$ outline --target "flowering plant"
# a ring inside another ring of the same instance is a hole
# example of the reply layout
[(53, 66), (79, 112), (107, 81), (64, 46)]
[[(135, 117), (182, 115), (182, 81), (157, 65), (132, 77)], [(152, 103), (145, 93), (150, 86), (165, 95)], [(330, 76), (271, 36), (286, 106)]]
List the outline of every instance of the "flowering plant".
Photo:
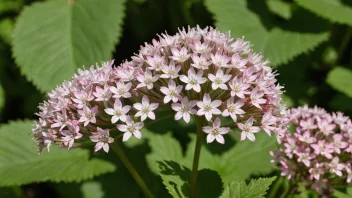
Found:
[(304, 184), (307, 189), (314, 189), (321, 195), (328, 197), (333, 193), (333, 187), (338, 186), (345, 186), (352, 181), (352, 161), (351, 157), (352, 151), (352, 124), (351, 120), (340, 112), (330, 114), (323, 109), (318, 107), (310, 108), (307, 106), (289, 109), (288, 117), (294, 129), (294, 133), (285, 133), (282, 139), (281, 147), (270, 154), (275, 158), (271, 161), (278, 164), (282, 171), (281, 175), (286, 176), (289, 180), (293, 180), (296, 185), (299, 182)]
[[(58, 143), (60, 147), (73, 148), (75, 143), (90, 141), (96, 143), (95, 152), (102, 150), (109, 152), (109, 146), (122, 135), (122, 141), (128, 141), (132, 136), (138, 139), (142, 138), (141, 130), (146, 120), (155, 120), (158, 109), (171, 109), (175, 112), (174, 119), (178, 120), (182, 119), (188, 124), (192, 115), (198, 127), (197, 136), (201, 137), (203, 132), (207, 134), (207, 142), (211, 144), (215, 140), (221, 144), (225, 143), (223, 135), (229, 133), (231, 128), (238, 127), (241, 131), (241, 140), (255, 141), (255, 134), (263, 130), (270, 136), (272, 131), (276, 136), (286, 132), (285, 113), (285, 106), (281, 99), (282, 87), (276, 84), (275, 73), (268, 65), (269, 61), (263, 59), (262, 54), (255, 54), (251, 49), (249, 43), (242, 38), (236, 39), (231, 38), (229, 33), (224, 34), (215, 29), (208, 27), (204, 29), (198, 28), (181, 29), (178, 34), (171, 36), (164, 34), (160, 35), (158, 40), (153, 40), (152, 44), (146, 44), (132, 57), (132, 61), (127, 61), (116, 67), (112, 65), (113, 61), (103, 63), (101, 67), (92, 67), (87, 70), (79, 70), (77, 74), (73, 76), (72, 81), (67, 81), (48, 94), (48, 100), (40, 106), (39, 119), (35, 124), (33, 135), (39, 146), (39, 152), (44, 147), (50, 148), (51, 144)], [(199, 159), (200, 142), (197, 142), (194, 160), (196, 164)], [(193, 168), (192, 183), (196, 182), (197, 167)], [(230, 120), (230, 125), (221, 127), (221, 119)], [(211, 127), (208, 122), (213, 122)], [(115, 133), (115, 137), (110, 137)]]

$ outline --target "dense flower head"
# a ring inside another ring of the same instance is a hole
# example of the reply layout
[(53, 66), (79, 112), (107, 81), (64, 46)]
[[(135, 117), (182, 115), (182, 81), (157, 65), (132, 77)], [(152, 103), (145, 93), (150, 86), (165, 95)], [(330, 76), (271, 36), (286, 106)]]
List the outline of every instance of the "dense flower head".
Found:
[[(198, 27), (180, 30), (176, 35), (160, 34), (158, 40), (154, 39), (151, 44), (144, 44), (138, 53), (133, 56), (131, 61), (126, 61), (115, 68), (112, 61), (87, 69), (80, 69), (73, 77), (71, 81), (65, 82), (48, 94), (48, 100), (40, 105), (39, 119), (35, 124), (33, 134), (40, 148), (47, 147), (54, 143), (60, 143), (61, 147), (71, 148), (74, 143), (89, 141), (96, 142), (95, 152), (102, 148), (107, 152), (110, 143), (117, 139), (119, 133), (123, 135), (122, 141), (126, 141), (133, 136), (138, 139), (142, 138), (141, 130), (145, 121), (158, 119), (158, 108), (173, 110), (175, 120), (183, 120), (188, 123), (192, 117), (203, 121), (203, 131), (208, 134), (207, 142), (217, 141), (224, 144), (223, 135), (227, 134), (232, 127), (240, 128), (242, 132), (241, 139), (255, 140), (255, 134), (262, 130), (269, 134), (273, 133), (280, 134), (287, 129), (283, 118), (286, 112), (285, 106), (281, 99), (282, 87), (276, 83), (276, 73), (268, 66), (269, 61), (265, 60), (261, 54), (257, 54), (252, 51), (250, 43), (241, 38), (235, 39), (231, 38), (229, 33), (224, 34), (215, 29), (208, 27), (204, 29)], [(230, 121), (228, 126), (221, 126), (220, 118)]]
[(271, 161), (278, 164), (282, 171), (281, 175), (285, 176), (290, 179), (305, 183), (308, 189), (314, 189), (323, 196), (329, 196), (333, 191), (334, 185), (345, 185), (352, 182), (352, 124), (351, 120), (340, 112), (330, 114), (323, 109), (318, 107), (310, 108), (307, 106), (289, 109), (288, 117), (294, 131), (293, 133), (287, 133), (283, 134), (282, 141), (279, 149), (271, 153), (274, 159)]

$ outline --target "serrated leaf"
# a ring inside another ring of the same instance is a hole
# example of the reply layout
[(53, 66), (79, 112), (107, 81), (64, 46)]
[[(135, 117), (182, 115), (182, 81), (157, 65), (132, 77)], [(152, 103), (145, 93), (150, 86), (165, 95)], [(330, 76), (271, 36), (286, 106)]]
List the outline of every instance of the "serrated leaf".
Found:
[[(277, 142), (276, 137), (268, 137), (268, 135), (263, 132), (259, 132), (261, 133), (256, 134), (256, 142), (246, 141), (237, 141), (234, 147), (230, 149), (221, 155), (214, 155), (203, 145), (201, 152), (200, 159), (199, 168), (208, 168), (216, 171), (220, 174), (225, 185), (229, 184), (232, 180), (243, 180), (248, 179), (250, 175), (257, 174), (264, 174), (269, 173), (276, 168), (270, 161), (271, 157), (268, 151), (275, 149)], [(186, 159), (192, 163), (193, 149), (196, 141), (192, 141), (189, 145), (186, 155)]]
[(283, 18), (287, 20), (291, 18), (292, 14), (291, 11), (291, 7), (290, 3), (285, 2), (280, 0), (269, 0), (266, 2), (270, 11)]
[(270, 178), (260, 178), (256, 180), (251, 180), (251, 181), (248, 185), (243, 181), (235, 181), (230, 183), (225, 189), (221, 197), (219, 198), (263, 198), (269, 188), (269, 187), (276, 178), (277, 177), (272, 177)]
[(300, 6), (312, 12), (333, 22), (342, 24), (346, 24), (352, 26), (352, 8), (348, 6), (343, 4), (340, 0), (295, 0)]
[(0, 186), (22, 185), (34, 182), (42, 182), (46, 181), (59, 182), (69, 182), (86, 180), (98, 175), (115, 171), (115, 165), (100, 159), (89, 159), (89, 150), (75, 149), (70, 150), (62, 149), (52, 146), (50, 152), (43, 152), (40, 156), (38, 153), (36, 148), (33, 148), (34, 143), (28, 133), (31, 129), (32, 123), (31, 121), (16, 121), (6, 125), (2, 125), (0, 129)]
[[(163, 183), (169, 192), (173, 197), (178, 197), (180, 198), (185, 197), (189, 197), (190, 186), (190, 182), (191, 170), (187, 167), (180, 164), (174, 161), (169, 160), (167, 161), (158, 161), (158, 171), (163, 181)], [(208, 198), (219, 197), (222, 191), (222, 182), (220, 176), (214, 171), (207, 169), (203, 169), (198, 171), (198, 175), (196, 191), (196, 197)]]
[[(232, 1), (234, 0), (206, 0), (205, 3), (209, 11), (213, 13), (216, 21), (216, 26), (222, 31), (226, 31), (231, 30), (232, 36), (237, 37), (245, 36), (245, 39), (249, 41), (253, 44), (253, 48), (255, 52), (263, 52), (264, 56), (270, 60), (271, 64), (275, 66), (288, 62), (301, 53), (311, 50), (318, 45), (329, 38), (329, 27), (324, 21), (305, 11), (299, 9), (294, 12), (290, 20), (282, 22), (275, 20), (267, 8), (264, 1), (242, 0)], [(305, 23), (300, 22), (305, 20)], [(256, 10), (255, 12), (251, 10)]]
[[(270, 156), (269, 151), (275, 149), (276, 145), (277, 145), (275, 137), (269, 137), (263, 131), (257, 134), (256, 142), (244, 141), (239, 141), (237, 140), (235, 145), (231, 145), (231, 140), (234, 141), (230, 135), (226, 136), (226, 144), (230, 144), (231, 147), (220, 155), (216, 153), (212, 153), (207, 147), (218, 147), (225, 148), (227, 145), (216, 145), (216, 143), (206, 145), (205, 138), (202, 147), (200, 156), (199, 169), (210, 169), (218, 172), (220, 175), (225, 185), (234, 180), (243, 180), (249, 178), (250, 175), (257, 174), (263, 174), (271, 172), (275, 167), (270, 161), (271, 157)], [(148, 140), (152, 152), (147, 155), (147, 161), (150, 168), (157, 174), (159, 164), (156, 164), (157, 161), (168, 160), (173, 160), (188, 168), (192, 167), (195, 143), (195, 135), (191, 136), (191, 141), (187, 147), (186, 156), (183, 157), (181, 146), (169, 133), (162, 135), (153, 133), (145, 130), (143, 133)]]
[(102, 1), (96, 0), (62, 1), (54, 0), (56, 1), (39, 2), (35, 3), (30, 6), (25, 8), (18, 19), (14, 29), (13, 54), (23, 74), (39, 88), (43, 92), (50, 90), (63, 81), (68, 79), (73, 75), (77, 68), (83, 65), (89, 66), (98, 62), (110, 60), (115, 46), (121, 33), (121, 25), (124, 14), (124, 4), (125, 0), (106, 0)]
[(327, 77), (327, 83), (335, 89), (345, 94), (350, 97), (352, 97), (352, 71), (348, 69), (341, 67), (336, 67), (330, 71)]
[(155, 134), (145, 129), (143, 131), (143, 136), (145, 133), (145, 137), (148, 138), (150, 147), (151, 147), (152, 152), (146, 156), (146, 159), (150, 168), (154, 173), (158, 173), (159, 171), (159, 164), (157, 164), (157, 161), (170, 160), (181, 162), (183, 159), (182, 149), (179, 143), (171, 135), (171, 133), (167, 133), (163, 135)]

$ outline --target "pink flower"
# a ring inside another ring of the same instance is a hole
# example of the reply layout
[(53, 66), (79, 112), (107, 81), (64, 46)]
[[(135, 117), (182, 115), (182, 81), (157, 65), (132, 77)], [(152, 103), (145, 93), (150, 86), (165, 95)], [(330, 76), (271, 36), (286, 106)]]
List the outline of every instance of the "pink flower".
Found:
[(197, 115), (205, 115), (206, 118), (209, 122), (211, 119), (213, 114), (217, 115), (221, 114), (221, 111), (216, 107), (219, 107), (220, 106), (222, 102), (219, 100), (211, 101), (209, 94), (204, 94), (203, 101), (197, 101), (197, 105), (200, 109), (197, 111)]
[(341, 177), (342, 176), (342, 172), (341, 172), (345, 167), (345, 165), (341, 163), (339, 163), (339, 159), (338, 157), (334, 157), (330, 164), (329, 163), (330, 171), (331, 173), (335, 173), (337, 175)]
[(233, 77), (230, 75), (224, 75), (224, 72), (220, 69), (219, 69), (216, 74), (215, 76), (212, 74), (208, 74), (208, 77), (211, 82), (212, 80), (212, 89), (215, 90), (219, 88), (224, 89), (222, 90), (227, 90), (228, 88), (226, 84), (225, 83), (231, 79), (229, 78)]
[(117, 81), (119, 82), (116, 82), (116, 87), (110, 87), (111, 92), (115, 95), (112, 96), (115, 98), (129, 98), (131, 97), (131, 93), (129, 91), (132, 86), (132, 83), (128, 82), (130, 83), (124, 84), (125, 83), (121, 81)]
[(77, 111), (80, 115), (81, 116), (79, 120), (79, 122), (84, 122), (84, 126), (87, 126), (90, 122), (92, 123), (96, 123), (96, 115), (98, 112), (98, 106), (96, 106), (91, 109), (89, 107), (85, 106), (84, 105), (83, 110), (79, 110)]
[(255, 142), (255, 137), (254, 133), (258, 133), (260, 130), (260, 128), (255, 126), (253, 126), (254, 118), (252, 117), (250, 117), (246, 122), (245, 124), (241, 123), (237, 123), (237, 125), (242, 131), (241, 136), (241, 140), (245, 140), (247, 138), (251, 141)]
[(170, 56), (170, 58), (178, 62), (182, 63), (186, 61), (186, 60), (190, 58), (191, 54), (188, 54), (188, 50), (184, 47), (183, 47), (179, 50), (175, 48), (173, 48), (171, 49), (173, 56)]
[(322, 155), (329, 159), (331, 159), (332, 158), (333, 148), (328, 142), (327, 144), (325, 140), (319, 140), (317, 144), (311, 144), (311, 146), (315, 151), (316, 154)]
[(96, 92), (93, 92), (93, 95), (97, 98), (94, 100), (99, 101), (108, 101), (112, 95), (111, 90), (110, 92), (110, 87), (107, 85), (105, 85), (103, 89), (99, 87), (96, 87)]
[(170, 66), (165, 66), (162, 68), (163, 74), (160, 75), (160, 78), (169, 78), (174, 79), (178, 77), (179, 76), (178, 72), (179, 73), (181, 69), (181, 65), (179, 65), (175, 66), (175, 62), (173, 61), (171, 61), (169, 65)]
[(339, 150), (345, 148), (349, 145), (347, 144), (349, 143), (342, 141), (343, 137), (341, 134), (334, 134), (333, 138), (334, 140), (333, 145), (334, 143), (334, 148), (335, 152), (339, 154), (340, 152), (341, 154), (341, 150)]
[(155, 115), (153, 111), (158, 107), (158, 103), (150, 103), (148, 98), (145, 96), (143, 96), (142, 103), (137, 103), (133, 104), (133, 107), (139, 111), (135, 114), (135, 117), (141, 117), (141, 121), (143, 121), (148, 117), (153, 120), (155, 120)]
[(159, 75), (155, 75), (153, 76), (151, 72), (147, 68), (146, 71), (144, 74), (140, 74), (136, 76), (137, 80), (140, 82), (137, 86), (136, 88), (147, 87), (148, 89), (152, 89), (153, 87), (153, 83), (157, 81), (159, 79)]
[(214, 122), (213, 123), (213, 127), (207, 126), (203, 127), (203, 131), (208, 134), (207, 137), (207, 143), (211, 143), (212, 142), (216, 139), (216, 141), (222, 144), (226, 143), (222, 135), (228, 133), (230, 130), (230, 128), (226, 127), (220, 127), (221, 123), (219, 118), (216, 118)]
[(89, 137), (92, 142), (96, 142), (95, 148), (94, 151), (95, 152), (99, 151), (102, 147), (104, 151), (107, 152), (109, 151), (109, 144), (113, 143), (114, 141), (114, 139), (113, 138), (109, 136), (109, 130), (104, 130), (98, 127), (97, 128), (98, 134), (96, 135), (89, 136)]
[(252, 92), (250, 96), (251, 101), (252, 105), (253, 105), (258, 108), (261, 109), (263, 108), (259, 105), (261, 104), (265, 104), (266, 103), (266, 99), (262, 98), (264, 95), (264, 93), (260, 91), (256, 88), (252, 91)]
[(143, 122), (141, 122), (135, 123), (132, 119), (131, 117), (127, 116), (126, 120), (126, 124), (124, 126), (123, 124), (117, 125), (118, 130), (119, 130), (122, 132), (124, 132), (123, 139), (123, 141), (127, 141), (132, 135), (136, 137), (137, 139), (141, 139), (142, 135), (140, 131), (140, 129), (144, 126)]
[(245, 104), (245, 103), (241, 101), (240, 100), (235, 103), (234, 102), (234, 97), (232, 97), (227, 100), (227, 108), (223, 111), (222, 115), (226, 117), (230, 115), (234, 122), (238, 121), (237, 120), (237, 115), (242, 115), (246, 113), (240, 108)]
[(72, 147), (74, 142), (74, 140), (79, 139), (83, 136), (79, 131), (80, 130), (78, 126), (71, 125), (67, 125), (69, 126), (69, 130), (62, 130), (61, 133), (63, 135), (62, 139), (64, 142), (64, 144), (68, 146), (68, 149)]
[(199, 57), (199, 56), (195, 54), (191, 56), (193, 63), (190, 65), (196, 68), (204, 70), (208, 69), (210, 64), (212, 63), (210, 62), (209, 62), (204, 54)]
[(196, 114), (198, 112), (192, 107), (196, 106), (196, 101), (192, 100), (193, 101), (189, 101), (187, 96), (181, 100), (181, 103), (173, 103), (172, 105), (172, 109), (177, 112), (175, 115), (175, 120), (179, 120), (179, 119), (183, 118), (186, 123), (189, 123), (190, 119), (190, 115)]
[(176, 83), (171, 78), (168, 83), (168, 87), (163, 87), (165, 86), (160, 87), (160, 91), (164, 94), (165, 94), (164, 101), (165, 104), (172, 100), (174, 103), (178, 101), (181, 96), (180, 97), (181, 90), (182, 92), (183, 87), (182, 85), (176, 86)]
[(243, 94), (248, 94), (252, 93), (248, 91), (250, 84), (246, 84), (241, 81), (243, 80), (238, 79), (237, 76), (233, 78), (229, 85), (231, 89), (231, 95), (232, 97), (237, 96), (240, 98), (245, 98), (245, 95)]
[(103, 110), (109, 115), (112, 115), (111, 119), (111, 123), (115, 123), (119, 120), (123, 121), (124, 123), (126, 120), (126, 114), (130, 111), (131, 107), (132, 106), (128, 106), (130, 105), (123, 106), (120, 100), (118, 99), (116, 99), (113, 108), (107, 108)]
[(201, 88), (200, 85), (206, 82), (207, 80), (206, 78), (202, 77), (203, 73), (202, 69), (201, 71), (200, 69), (196, 74), (195, 71), (193, 68), (190, 68), (188, 71), (188, 76), (182, 75), (180, 75), (180, 80), (185, 83), (187, 83), (186, 87), (185, 88), (186, 90), (190, 90), (192, 89), (197, 92), (200, 92)]
[(147, 61), (145, 62), (147, 62), (149, 66), (148, 69), (153, 70), (159, 71), (163, 69), (166, 64), (166, 62), (164, 56), (160, 56), (159, 54), (155, 54), (154, 57), (147, 57)]

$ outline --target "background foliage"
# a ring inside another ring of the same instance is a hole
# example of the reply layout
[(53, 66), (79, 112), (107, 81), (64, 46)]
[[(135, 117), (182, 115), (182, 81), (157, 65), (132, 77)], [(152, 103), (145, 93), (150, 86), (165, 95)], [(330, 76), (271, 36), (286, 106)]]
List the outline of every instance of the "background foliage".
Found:
[[(176, 33), (178, 27), (199, 25), (203, 27), (208, 25), (217, 27), (224, 32), (230, 30), (234, 37), (245, 36), (246, 40), (251, 41), (256, 52), (262, 52), (279, 72), (279, 83), (286, 86), (285, 100), (291, 107), (304, 104), (317, 105), (331, 111), (342, 111), (351, 117), (352, 111), (352, 2), (347, 0), (269, 0), (265, 1), (243, 0), (96, 0), (0, 0), (0, 123), (0, 197), (117, 197), (144, 197), (127, 171), (113, 153), (105, 154), (91, 154), (92, 148), (69, 151), (53, 148), (50, 153), (45, 152), (39, 157), (28, 134), (31, 128), (31, 119), (37, 119), (34, 115), (38, 104), (44, 100), (45, 93), (64, 80), (68, 79), (82, 65), (87, 66), (114, 58), (117, 64), (133, 55), (144, 42), (149, 42), (159, 33), (167, 31), (170, 35)], [(275, 197), (287, 189), (287, 181), (281, 177), (273, 177), (280, 173), (270, 162), (268, 151), (276, 147), (275, 140), (265, 136), (259, 137), (255, 144), (247, 141), (239, 142), (236, 135), (226, 137), (227, 145), (203, 144), (200, 162), (199, 197), (262, 197), (268, 189), (267, 197)], [(185, 197), (193, 152), (195, 126), (167, 119), (147, 127), (148, 132), (143, 140), (128, 142), (124, 148), (132, 162), (158, 197)], [(337, 189), (336, 197), (352, 197), (351, 189)], [(302, 193), (301, 197), (316, 196), (314, 193), (307, 191)]]

